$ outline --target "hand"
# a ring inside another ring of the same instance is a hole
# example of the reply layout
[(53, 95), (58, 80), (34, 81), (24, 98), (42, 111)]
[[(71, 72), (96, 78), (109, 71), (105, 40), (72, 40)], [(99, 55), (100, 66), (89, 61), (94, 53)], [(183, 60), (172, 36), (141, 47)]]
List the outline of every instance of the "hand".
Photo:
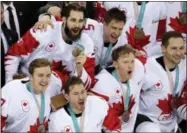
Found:
[(75, 56), (76, 70), (78, 74), (78, 76), (81, 76), (82, 74), (83, 65), (85, 64), (86, 60), (86, 54), (85, 56), (84, 52), (81, 52), (76, 58)]
[(47, 31), (45, 30), (47, 30), (47, 26), (50, 25), (53, 29), (54, 27), (54, 26), (51, 20), (49, 15), (45, 15), (43, 16), (42, 16), (38, 22), (33, 26), (33, 30)]
[(53, 6), (48, 9), (48, 13), (49, 13), (55, 17), (58, 16), (56, 17), (61, 17), (61, 8), (60, 8), (57, 6)]

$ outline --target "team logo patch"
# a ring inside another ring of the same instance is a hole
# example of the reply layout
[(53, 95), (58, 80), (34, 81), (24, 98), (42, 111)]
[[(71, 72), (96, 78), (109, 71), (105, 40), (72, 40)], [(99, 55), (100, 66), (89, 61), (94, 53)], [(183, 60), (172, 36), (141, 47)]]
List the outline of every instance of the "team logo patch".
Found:
[(71, 126), (68, 125), (64, 127), (64, 131), (67, 132), (72, 132)]
[(162, 90), (163, 86), (161, 81), (157, 81), (154, 86), (154, 90), (158, 91)]
[(53, 51), (55, 47), (55, 43), (54, 42), (50, 42), (45, 49), (45, 50), (49, 52)]
[(24, 112), (28, 112), (30, 110), (30, 106), (28, 102), (29, 101), (24, 100), (22, 102), (21, 100), (21, 105)]
[(115, 90), (115, 94), (117, 98), (121, 98), (122, 94), (121, 89), (117, 88)]

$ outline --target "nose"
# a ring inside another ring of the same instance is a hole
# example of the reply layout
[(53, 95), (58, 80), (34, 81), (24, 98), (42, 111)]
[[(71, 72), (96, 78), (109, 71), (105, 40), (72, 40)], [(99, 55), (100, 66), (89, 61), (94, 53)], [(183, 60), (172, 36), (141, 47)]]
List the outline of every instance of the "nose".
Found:
[(83, 94), (80, 94), (79, 97), (80, 100), (83, 100)]

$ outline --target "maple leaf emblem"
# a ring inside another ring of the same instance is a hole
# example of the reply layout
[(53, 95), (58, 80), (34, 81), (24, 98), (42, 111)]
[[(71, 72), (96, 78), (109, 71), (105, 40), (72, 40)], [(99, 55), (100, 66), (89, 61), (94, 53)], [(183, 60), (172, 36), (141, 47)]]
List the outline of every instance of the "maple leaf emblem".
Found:
[(171, 104), (172, 96), (171, 94), (168, 94), (168, 97), (163, 99), (159, 99), (158, 102), (157, 107), (161, 109), (160, 110), (163, 112), (159, 115), (170, 114), (171, 113), (173, 109), (172, 108)]
[[(30, 126), (30, 131), (27, 132), (31, 133), (37, 133), (39, 131), (37, 131), (40, 125), (40, 122), (38, 117), (35, 124)], [(46, 115), (44, 118), (44, 123), (43, 123), (46, 129), (47, 129), (48, 125), (48, 120), (46, 120)]]

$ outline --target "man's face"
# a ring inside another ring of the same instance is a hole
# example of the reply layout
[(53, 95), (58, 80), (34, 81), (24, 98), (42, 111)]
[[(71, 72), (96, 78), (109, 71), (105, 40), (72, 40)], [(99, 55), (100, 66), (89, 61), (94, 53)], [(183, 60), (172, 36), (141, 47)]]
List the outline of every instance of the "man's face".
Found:
[(80, 36), (83, 29), (84, 23), (84, 16), (83, 12), (75, 11), (72, 10), (70, 13), (69, 17), (65, 19), (65, 32), (69, 39), (73, 40), (71, 41), (77, 40)]
[(170, 38), (168, 42), (169, 42), (169, 45), (166, 47), (162, 46), (162, 51), (167, 60), (171, 63), (176, 65), (180, 63), (181, 60), (184, 55), (185, 51), (184, 46), (184, 40), (181, 38)]
[(135, 62), (135, 57), (133, 53), (127, 53), (129, 54), (122, 55), (119, 57), (117, 61), (114, 61), (114, 65), (115, 69), (119, 72), (117, 73), (120, 73), (123, 78), (125, 77), (126, 80), (129, 80), (132, 76), (133, 70), (134, 72)]
[(69, 90), (70, 88), (69, 94), (65, 94), (67, 99), (72, 107), (73, 108), (79, 111), (83, 111), (85, 107), (85, 104), (87, 96), (87, 92), (84, 86), (82, 85), (84, 84), (78, 84), (70, 86)]
[(1, 24), (3, 24), (4, 20), (4, 11), (2, 7), (2, 4), (1, 7)]
[(119, 21), (113, 20), (111, 22), (107, 24), (108, 23), (104, 23), (104, 34), (106, 35), (103, 35), (107, 38), (104, 40), (108, 40), (110, 43), (114, 44), (112, 43), (116, 43), (118, 39), (121, 34), (122, 31), (125, 24), (123, 21)]
[(51, 70), (50, 66), (45, 66), (47, 67), (43, 67), (35, 68), (33, 74), (32, 76), (31, 74), (31, 84), (34, 86), (32, 86), (35, 91), (40, 92), (44, 92), (48, 86), (50, 81), (51, 75)]

